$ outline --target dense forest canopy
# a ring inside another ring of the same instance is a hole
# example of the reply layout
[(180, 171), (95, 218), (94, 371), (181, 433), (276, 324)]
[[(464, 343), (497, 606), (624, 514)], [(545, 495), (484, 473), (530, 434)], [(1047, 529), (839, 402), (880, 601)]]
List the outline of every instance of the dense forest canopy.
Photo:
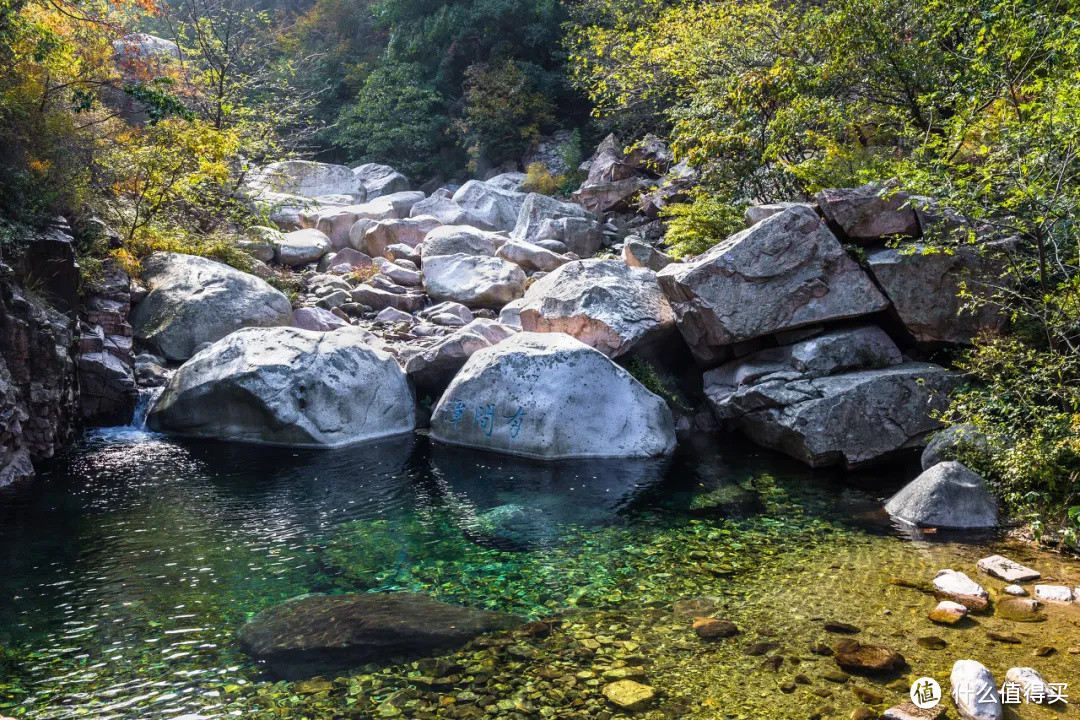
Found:
[[(0, 244), (6, 249), (54, 214), (103, 218), (120, 232), (124, 244), (106, 248), (86, 240), (84, 268), (109, 252), (133, 268), (150, 248), (178, 248), (241, 263), (229, 239), (256, 220), (236, 192), (254, 166), (297, 155), (350, 164), (381, 161), (402, 170), (418, 185), (482, 177), (495, 169), (517, 167), (541, 139), (561, 130), (567, 159), (581, 159), (610, 131), (630, 143), (651, 132), (669, 140), (676, 160), (699, 178), (687, 201), (666, 209), (667, 245), (675, 256), (700, 253), (739, 227), (746, 203), (805, 199), (819, 189), (893, 179), (952, 218), (927, 251), (950, 252), (965, 244), (997, 253), (1004, 271), (993, 298), (1010, 311), (1010, 332), (984, 339), (957, 359), (972, 381), (955, 399), (949, 419), (979, 423), (1004, 440), (985, 471), (1002, 483), (1017, 508), (1077, 505), (1080, 449), (1080, 5), (1074, 0), (826, 0), (813, 3), (678, 0), (320, 0), (264, 4), (257, 11), (238, 0), (0, 0)], [(138, 31), (176, 42), (175, 50), (126, 52), (119, 39)], [(132, 102), (144, 116), (132, 123)]]

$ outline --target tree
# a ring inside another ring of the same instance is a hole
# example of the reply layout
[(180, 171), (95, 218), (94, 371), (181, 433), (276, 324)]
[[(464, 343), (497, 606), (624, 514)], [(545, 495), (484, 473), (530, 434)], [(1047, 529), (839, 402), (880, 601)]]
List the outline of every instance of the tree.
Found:
[(537, 90), (533, 79), (512, 60), (495, 64), (481, 63), (471, 66), (466, 72), (464, 84), (464, 111), (456, 126), (469, 153), (471, 170), (486, 169), (508, 160), (517, 160), (554, 120), (554, 107), (550, 99)]
[(444, 166), (448, 150), (447, 123), (439, 94), (422, 83), (420, 69), (415, 64), (387, 63), (378, 67), (367, 77), (354, 103), (342, 111), (334, 137), (338, 144), (348, 152), (351, 159), (358, 163), (375, 162), (390, 163), (414, 179), (438, 172)]

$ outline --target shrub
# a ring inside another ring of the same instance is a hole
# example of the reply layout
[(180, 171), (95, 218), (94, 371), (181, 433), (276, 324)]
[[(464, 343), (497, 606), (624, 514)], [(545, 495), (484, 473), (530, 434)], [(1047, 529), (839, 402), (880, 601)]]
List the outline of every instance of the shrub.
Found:
[(692, 202), (672, 205), (664, 209), (663, 216), (668, 221), (668, 229), (665, 241), (669, 247), (669, 254), (676, 259), (680, 259), (701, 254), (721, 241), (744, 227), (742, 207), (725, 201), (717, 196), (702, 192), (697, 195)]

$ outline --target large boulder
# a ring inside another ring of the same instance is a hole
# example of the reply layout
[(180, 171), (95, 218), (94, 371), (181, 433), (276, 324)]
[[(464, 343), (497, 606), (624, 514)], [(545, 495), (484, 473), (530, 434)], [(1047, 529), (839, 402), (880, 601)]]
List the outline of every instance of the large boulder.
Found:
[(520, 192), (527, 179), (527, 175), (522, 172), (511, 171), (498, 174), (483, 181), (487, 184), (502, 190)]
[(292, 267), (310, 264), (319, 260), (333, 248), (333, 243), (326, 234), (316, 229), (308, 228), (287, 233), (281, 236), (275, 247), (275, 260), (280, 264)]
[(510, 239), (500, 246), (495, 256), (504, 259), (515, 264), (529, 272), (538, 271), (550, 272), (567, 262), (568, 258), (533, 243), (520, 240)]
[[(587, 220), (596, 220), (594, 216), (579, 205), (563, 201), (547, 196), (535, 193), (529, 193), (522, 204), (511, 237), (520, 240), (533, 241), (539, 238), (546, 221), (557, 220), (565, 218), (575, 218)], [(557, 237), (553, 239), (563, 239)]]
[(436, 395), (442, 392), (465, 363), (476, 351), (492, 346), (514, 335), (516, 330), (490, 319), (474, 319), (466, 325), (439, 339), (432, 345), (409, 354), (405, 360), (404, 366), (407, 374), (413, 379), (419, 393)]
[(415, 204), (411, 211), (412, 216), (429, 216), (437, 218), (443, 225), (464, 225), (484, 230), (495, 230), (488, 222), (468, 211), (449, 197), (433, 195)]
[(359, 180), (366, 193), (366, 197), (370, 200), (386, 195), (410, 190), (410, 184), (408, 178), (391, 167), (374, 163), (367, 163), (353, 169), (353, 173)]
[(981, 331), (1001, 329), (1006, 318), (998, 305), (987, 302), (973, 311), (963, 307), (968, 301), (959, 297), (962, 285), (968, 292), (979, 294), (984, 282), (995, 272), (995, 265), (980, 256), (974, 248), (966, 247), (951, 251), (933, 250), (918, 243), (907, 247), (879, 249), (868, 253), (866, 259), (870, 271), (887, 296), (900, 320), (916, 342), (932, 344), (969, 344)]
[(618, 260), (581, 260), (565, 264), (532, 284), (525, 294), (519, 310), (521, 328), (526, 331), (566, 333), (611, 357), (618, 357), (645, 342), (654, 340), (674, 330), (674, 315), (657, 282), (655, 274), (649, 270), (629, 267)]
[(414, 403), (405, 374), (390, 355), (369, 345), (370, 334), (349, 327), (325, 333), (282, 326), (278, 328), (244, 328), (204, 349), (179, 368), (148, 415), (148, 427), (182, 435), (269, 444), (332, 447), (409, 432), (415, 428)]
[(365, 191), (360, 179), (348, 167), (303, 160), (293, 160), (272, 163), (253, 174), (247, 182), (248, 190), (258, 195), (268, 192), (293, 195), (310, 198), (340, 194), (352, 196), (358, 201), (364, 201)]
[(488, 229), (499, 231), (512, 231), (516, 224), (518, 215), (526, 197), (525, 193), (502, 189), (481, 181), (470, 180), (453, 194), (452, 200), (465, 211), (481, 222)]
[(838, 464), (851, 468), (888, 460), (900, 452), (923, 446), (927, 436), (941, 425), (932, 415), (947, 408), (949, 391), (955, 387), (956, 379), (942, 367), (926, 363), (904, 363), (881, 369), (867, 369), (815, 378), (813, 373), (767, 371), (762, 375), (753, 370), (740, 377), (735, 385), (730, 384), (730, 372), (706, 377), (706, 394), (718, 418), (738, 428), (755, 443), (784, 452), (815, 468)]
[(424, 240), (428, 233), (440, 226), (440, 222), (436, 218), (428, 216), (419, 216), (402, 219), (384, 220), (375, 223), (367, 228), (364, 233), (362, 243), (358, 249), (372, 257), (386, 256), (388, 247), (392, 245), (403, 244), (416, 248)]
[(724, 240), (693, 262), (670, 264), (658, 273), (659, 282), (674, 309), (680, 331), (696, 358), (705, 363), (713, 363), (726, 357), (728, 345), (784, 330), (877, 312), (887, 307), (889, 303), (813, 211), (803, 207), (792, 207)]
[(632, 177), (614, 182), (592, 183), (584, 184), (572, 194), (572, 198), (588, 211), (598, 214), (614, 211), (623, 211), (631, 209), (640, 195), (655, 185), (655, 181), (638, 177)]
[(373, 662), (387, 662), (400, 657), (420, 656), (455, 648), (484, 633), (510, 629), (525, 621), (512, 615), (442, 603), (423, 595), (408, 593), (362, 593), (358, 594), (303, 596), (273, 607), (254, 617), (239, 630), (237, 637), (241, 649), (256, 659), (269, 665), (278, 675), (293, 679), (311, 675), (338, 672)]
[(143, 261), (142, 280), (148, 288), (148, 295), (132, 309), (131, 318), (135, 338), (168, 360), (183, 361), (191, 357), (197, 347), (206, 342), (214, 342), (243, 327), (283, 325), (289, 321), (291, 306), (287, 297), (262, 280), (207, 258), (173, 253), (154, 253)]
[(500, 308), (507, 303), (523, 295), (526, 277), (521, 268), (514, 264), (499, 258), (460, 254), (425, 257), (422, 269), (423, 285), (428, 295), (435, 301), (454, 301), (472, 308), (483, 307)]
[(442, 255), (462, 254), (484, 256), (494, 256), (497, 246), (506, 239), (492, 232), (480, 230), (469, 226), (461, 225), (443, 225), (433, 230), (426, 235), (420, 249), (422, 256), (426, 257)]
[(919, 237), (920, 229), (915, 210), (909, 202), (908, 194), (891, 186), (871, 183), (857, 188), (842, 188), (824, 189), (815, 196), (822, 213), (831, 226), (847, 241), (863, 244), (894, 236)]
[(997, 506), (983, 478), (958, 461), (944, 461), (926, 470), (892, 497), (885, 506), (891, 516), (917, 527), (934, 527), (958, 529), (980, 529), (997, 527)]
[(431, 437), (442, 442), (546, 459), (598, 457), (654, 457), (671, 453), (675, 445), (674, 423), (668, 405), (600, 352), (563, 333), (522, 333), (473, 354), (450, 384), (432, 415)]
[(598, 220), (584, 217), (558, 217), (543, 220), (531, 241), (536, 242), (547, 240), (553, 240), (562, 243), (567, 250), (583, 258), (591, 257), (597, 253), (604, 241), (603, 227)]

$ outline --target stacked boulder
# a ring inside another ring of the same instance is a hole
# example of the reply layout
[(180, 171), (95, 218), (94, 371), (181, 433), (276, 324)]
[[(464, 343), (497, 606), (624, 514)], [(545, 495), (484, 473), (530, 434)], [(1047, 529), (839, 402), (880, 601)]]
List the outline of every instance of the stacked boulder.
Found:
[[(665, 264), (656, 275), (674, 311), (677, 326), (698, 364), (714, 368), (704, 375), (704, 390), (717, 418), (759, 444), (784, 452), (814, 467), (840, 465), (851, 468), (885, 461), (923, 445), (940, 424), (935, 418), (946, 406), (956, 379), (940, 365), (906, 360), (896, 343), (879, 325), (896, 328), (906, 345), (968, 342), (990, 315), (973, 317), (966, 326), (956, 322), (960, 276), (951, 272), (966, 260), (939, 262), (936, 275), (927, 271), (932, 262), (906, 262), (906, 257), (920, 258), (918, 247), (886, 249), (882, 247), (890, 238), (917, 238), (922, 232), (918, 217), (905, 195), (893, 189), (871, 185), (853, 189), (824, 191), (816, 197), (822, 216), (808, 203), (780, 203), (747, 210), (748, 227), (687, 262)], [(870, 246), (866, 270), (846, 252), (843, 243)], [(653, 258), (645, 249), (636, 249), (627, 263)]]
[(108, 425), (126, 424), (131, 418), (138, 399), (138, 391), (134, 370), (133, 333), (128, 317), (131, 307), (130, 277), (116, 262), (110, 260), (105, 264), (100, 278), (91, 284), (84, 297), (77, 363), (82, 419), (89, 424)]

